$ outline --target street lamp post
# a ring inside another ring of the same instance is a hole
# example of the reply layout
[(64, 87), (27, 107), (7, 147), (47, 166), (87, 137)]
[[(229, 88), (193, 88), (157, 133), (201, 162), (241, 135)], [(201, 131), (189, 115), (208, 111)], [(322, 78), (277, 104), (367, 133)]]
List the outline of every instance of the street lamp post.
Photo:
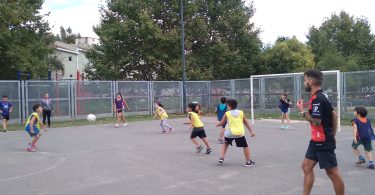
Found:
[(182, 54), (182, 75), (183, 99), (183, 109), (185, 114), (186, 112), (185, 108), (186, 106), (186, 100), (187, 102), (186, 95), (186, 71), (185, 48), (184, 41), (185, 37), (184, 26), (184, 18), (183, 14), (184, 10), (183, 0), (181, 0), (181, 6), (180, 4), (181, 10), (180, 9), (181, 23), (181, 36)]

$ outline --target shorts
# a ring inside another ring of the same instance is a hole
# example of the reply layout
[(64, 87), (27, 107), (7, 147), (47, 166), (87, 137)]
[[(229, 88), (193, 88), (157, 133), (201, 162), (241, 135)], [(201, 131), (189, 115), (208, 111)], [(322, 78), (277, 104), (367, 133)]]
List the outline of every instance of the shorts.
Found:
[(123, 110), (117, 110), (117, 113), (123, 113)]
[(352, 144), (353, 149), (357, 149), (360, 145), (363, 145), (366, 152), (370, 152), (373, 151), (372, 142), (371, 140), (358, 140), (358, 144), (356, 144), (355, 145), (354, 140)]
[(244, 147), (242, 148), (248, 147), (248, 146), (245, 136), (241, 136), (243, 137), (233, 138), (229, 138), (225, 137), (225, 144), (232, 145), (233, 140), (235, 140), (237, 148), (238, 147)]
[(286, 108), (288, 109), (281, 109), (282, 114), (290, 114), (290, 108)]
[(2, 115), (2, 119), (8, 121), (10, 120), (10, 116), (8, 115)]
[(193, 130), (190, 137), (192, 139), (197, 138), (195, 137), (203, 138), (207, 137), (205, 133), (205, 130), (202, 128), (193, 128)]
[(33, 127), (34, 133), (30, 132), (30, 124), (29, 124), (25, 127), (25, 131), (30, 135), (30, 137), (38, 136), (39, 134), (39, 129), (34, 125)]
[(333, 168), (338, 166), (337, 164), (337, 160), (336, 156), (335, 151), (334, 149), (330, 149), (317, 151), (315, 148), (313, 143), (310, 143), (307, 150), (305, 157), (305, 158), (318, 162), (319, 164), (320, 169), (328, 169)]

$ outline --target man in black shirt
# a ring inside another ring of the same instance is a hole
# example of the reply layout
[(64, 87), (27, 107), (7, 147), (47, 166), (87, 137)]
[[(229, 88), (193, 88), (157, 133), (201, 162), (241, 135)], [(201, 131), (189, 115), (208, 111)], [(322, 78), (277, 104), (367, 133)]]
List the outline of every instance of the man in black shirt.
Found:
[(335, 139), (337, 128), (337, 115), (332, 106), (327, 94), (320, 88), (323, 80), (323, 75), (321, 71), (311, 70), (304, 73), (304, 84), (307, 92), (310, 92), (311, 98), (309, 102), (309, 112), (304, 111), (304, 105), (303, 100), (298, 100), (297, 107), (305, 119), (311, 123), (311, 139), (302, 166), (304, 173), (304, 184), (303, 195), (310, 195), (314, 182), (314, 168), (318, 162), (321, 169), (325, 169), (328, 176), (332, 180), (336, 195), (344, 195), (345, 189), (344, 184), (337, 165), (337, 161), (335, 151), (336, 146)]

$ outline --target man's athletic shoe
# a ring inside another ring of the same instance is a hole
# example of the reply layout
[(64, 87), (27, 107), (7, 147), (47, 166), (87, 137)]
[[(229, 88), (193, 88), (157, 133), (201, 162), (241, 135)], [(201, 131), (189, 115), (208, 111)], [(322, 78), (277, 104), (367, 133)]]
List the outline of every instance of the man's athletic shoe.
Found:
[(114, 126), (117, 128), (120, 126), (117, 124)]
[(206, 153), (206, 154), (210, 154), (212, 151), (212, 149), (211, 148), (207, 148)]
[(375, 169), (375, 165), (373, 164), (371, 164), (367, 167), (370, 169)]
[(164, 129), (161, 133), (163, 134), (167, 132), (165, 131)]
[(128, 124), (126, 123), (124, 123), (123, 126), (124, 127), (128, 126)]
[(365, 159), (360, 159), (355, 163), (359, 165), (359, 164), (363, 164), (367, 162), (366, 161)]
[(279, 128), (284, 129), (285, 129), (285, 126), (283, 125)]
[(199, 153), (203, 150), (203, 146), (202, 145), (196, 148), (197, 152), (198, 153)]
[(218, 162), (221, 164), (225, 163), (224, 162), (224, 159), (222, 158), (220, 158)]
[(245, 167), (249, 167), (248, 166), (250, 167), (254, 167), (255, 166), (255, 162), (254, 162), (250, 160), (250, 161), (245, 163)]

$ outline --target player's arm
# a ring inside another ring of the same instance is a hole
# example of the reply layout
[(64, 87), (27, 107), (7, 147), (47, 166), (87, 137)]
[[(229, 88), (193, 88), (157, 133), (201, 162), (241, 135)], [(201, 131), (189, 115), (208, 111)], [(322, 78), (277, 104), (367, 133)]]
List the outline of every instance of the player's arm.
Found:
[(35, 133), (34, 128), (34, 126), (36, 118), (34, 117), (35, 116), (31, 117), (29, 124), (30, 128), (30, 133), (34, 134)]
[[(312, 125), (317, 126), (321, 125), (320, 112), (319, 113), (315, 113), (313, 112), (314, 117), (310, 115), (310, 113), (305, 111), (304, 108), (303, 104), (303, 100), (299, 100), (297, 103), (297, 107), (299, 111), (303, 117), (305, 119)], [(318, 109), (320, 109), (319, 107)]]
[(13, 110), (13, 106), (10, 102), (10, 108), (9, 112), (11, 113)]
[(357, 144), (358, 143), (357, 136), (358, 131), (356, 123), (354, 121), (352, 122), (353, 128), (353, 139), (355, 144)]
[(244, 117), (243, 120), (244, 125), (245, 125), (249, 132), (252, 138), (253, 136), (254, 138), (255, 134), (249, 123), (249, 120), (248, 122), (247, 118)]
[(216, 126), (217, 127), (224, 126), (222, 125), (226, 124), (227, 120), (227, 116), (225, 114), (222, 119)]
[(335, 137), (338, 130), (338, 118), (337, 114), (335, 110), (333, 110), (332, 113), (332, 122), (333, 134)]

